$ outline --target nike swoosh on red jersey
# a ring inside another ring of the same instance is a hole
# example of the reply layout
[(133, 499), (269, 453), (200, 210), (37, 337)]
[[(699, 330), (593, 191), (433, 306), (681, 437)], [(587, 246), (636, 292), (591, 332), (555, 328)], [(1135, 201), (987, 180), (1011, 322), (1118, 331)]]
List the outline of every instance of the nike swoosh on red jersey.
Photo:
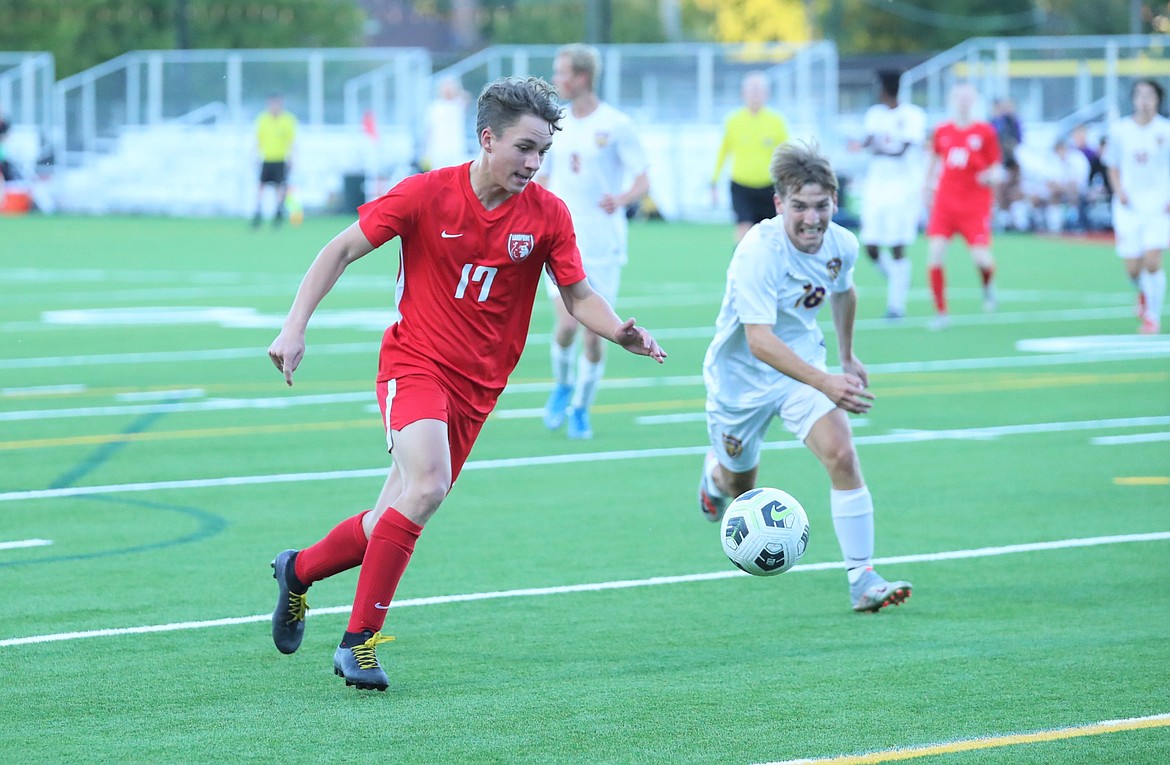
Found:
[(441, 233), (441, 238), (456, 238), (464, 236), (462, 233), (452, 234), (448, 233), (444, 228)]

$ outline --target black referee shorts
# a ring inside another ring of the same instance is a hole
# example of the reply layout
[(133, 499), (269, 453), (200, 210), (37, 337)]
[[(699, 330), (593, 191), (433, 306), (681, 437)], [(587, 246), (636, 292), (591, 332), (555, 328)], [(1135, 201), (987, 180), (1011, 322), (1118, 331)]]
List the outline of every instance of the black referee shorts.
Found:
[(770, 185), (763, 188), (748, 187), (732, 181), (730, 185), (730, 191), (732, 206), (737, 223), (755, 223), (777, 216), (774, 201), (774, 188)]

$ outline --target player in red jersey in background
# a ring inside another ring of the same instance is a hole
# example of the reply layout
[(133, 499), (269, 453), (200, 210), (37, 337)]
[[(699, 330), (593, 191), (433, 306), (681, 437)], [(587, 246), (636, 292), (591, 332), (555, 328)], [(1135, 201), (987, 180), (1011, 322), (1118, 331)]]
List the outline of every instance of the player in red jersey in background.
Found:
[(958, 233), (966, 240), (971, 257), (981, 273), (985, 311), (996, 310), (994, 283), (995, 262), (991, 252), (991, 221), (994, 187), (1001, 179), (1003, 172), (999, 142), (992, 124), (974, 119), (974, 109), (977, 96), (971, 84), (959, 83), (952, 89), (951, 100), (954, 119), (936, 127), (932, 142), (926, 188), (927, 204), (931, 207), (926, 231), (928, 239), (928, 277), (937, 313), (931, 324), (931, 329), (943, 329), (949, 324), (945, 288), (944, 260), (950, 238)]
[(396, 237), (401, 240), (398, 307), (400, 318), (384, 332), (376, 387), (393, 463), (374, 508), (344, 520), (312, 547), (281, 552), (272, 563), (280, 595), (272, 620), (273, 641), (282, 653), (294, 653), (303, 638), (306, 590), (313, 582), (361, 565), (349, 624), (334, 657), (334, 672), (358, 688), (385, 690), (389, 682), (375, 655), (386, 613), (425, 523), (448, 494), (524, 347), (536, 292), (545, 268), (555, 277), (567, 310), (587, 328), (634, 353), (663, 361), (666, 355), (651, 336), (631, 319), (622, 321), (586, 281), (568, 209), (561, 200), (532, 181), (552, 141), (562, 113), (552, 86), (537, 78), (502, 78), (486, 86), (478, 100), (477, 129), (481, 151), (475, 161), (406, 178), (382, 197), (358, 208), (359, 219), (324, 246), (304, 277), (283, 328), (267, 352), (289, 386), (305, 351), (305, 332), (310, 316), (349, 264)]

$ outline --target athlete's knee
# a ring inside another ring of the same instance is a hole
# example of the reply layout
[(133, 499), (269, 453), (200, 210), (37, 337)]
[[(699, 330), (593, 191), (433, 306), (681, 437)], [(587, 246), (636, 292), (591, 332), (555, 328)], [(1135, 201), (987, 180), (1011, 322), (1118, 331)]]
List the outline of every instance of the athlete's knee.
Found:
[(821, 459), (830, 475), (836, 478), (844, 478), (860, 475), (860, 467), (856, 451), (851, 442), (844, 440), (830, 446), (822, 452)]
[(443, 468), (438, 467), (410, 477), (406, 483), (400, 497), (400, 502), (417, 508), (428, 514), (438, 508), (450, 491), (452, 480), (450, 470)]

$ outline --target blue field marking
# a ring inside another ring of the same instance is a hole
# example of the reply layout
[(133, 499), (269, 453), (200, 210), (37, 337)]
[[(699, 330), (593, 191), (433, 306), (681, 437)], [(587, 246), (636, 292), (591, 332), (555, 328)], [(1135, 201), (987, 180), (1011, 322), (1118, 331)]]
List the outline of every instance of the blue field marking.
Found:
[(196, 528), (190, 532), (173, 537), (130, 546), (94, 552), (68, 554), (0, 562), (0, 568), (15, 566), (66, 562), (127, 555), (161, 549), (174, 546), (198, 542), (221, 533), (229, 525), (225, 517), (196, 507), (177, 505), (125, 497), (89, 496), (85, 500), (109, 504), (124, 505), (177, 514), (195, 520)]
[[(200, 508), (113, 496), (86, 496), (85, 500), (145, 508), (184, 515), (197, 521), (195, 531), (172, 538), (158, 540), (147, 543), (97, 552), (50, 556), (30, 559), (0, 562), (0, 567), (61, 562), (125, 555), (200, 541), (220, 533), (227, 525), (226, 518)], [(120, 440), (101, 445), (83, 460), (62, 474), (50, 484), (49, 489), (70, 489), (81, 478), (103, 465), (128, 444), (130, 440)], [(134, 420), (121, 434), (126, 435), (145, 432), (167, 412), (150, 411)]]
[[(127, 440), (119, 440), (100, 445), (91, 454), (76, 465), (63, 473), (56, 479), (50, 483), (49, 488), (55, 489), (66, 488), (74, 485), (78, 480), (102, 465), (130, 442)], [(150, 411), (136, 419), (126, 428), (121, 431), (120, 435), (126, 435), (144, 432), (162, 416), (165, 412)]]

